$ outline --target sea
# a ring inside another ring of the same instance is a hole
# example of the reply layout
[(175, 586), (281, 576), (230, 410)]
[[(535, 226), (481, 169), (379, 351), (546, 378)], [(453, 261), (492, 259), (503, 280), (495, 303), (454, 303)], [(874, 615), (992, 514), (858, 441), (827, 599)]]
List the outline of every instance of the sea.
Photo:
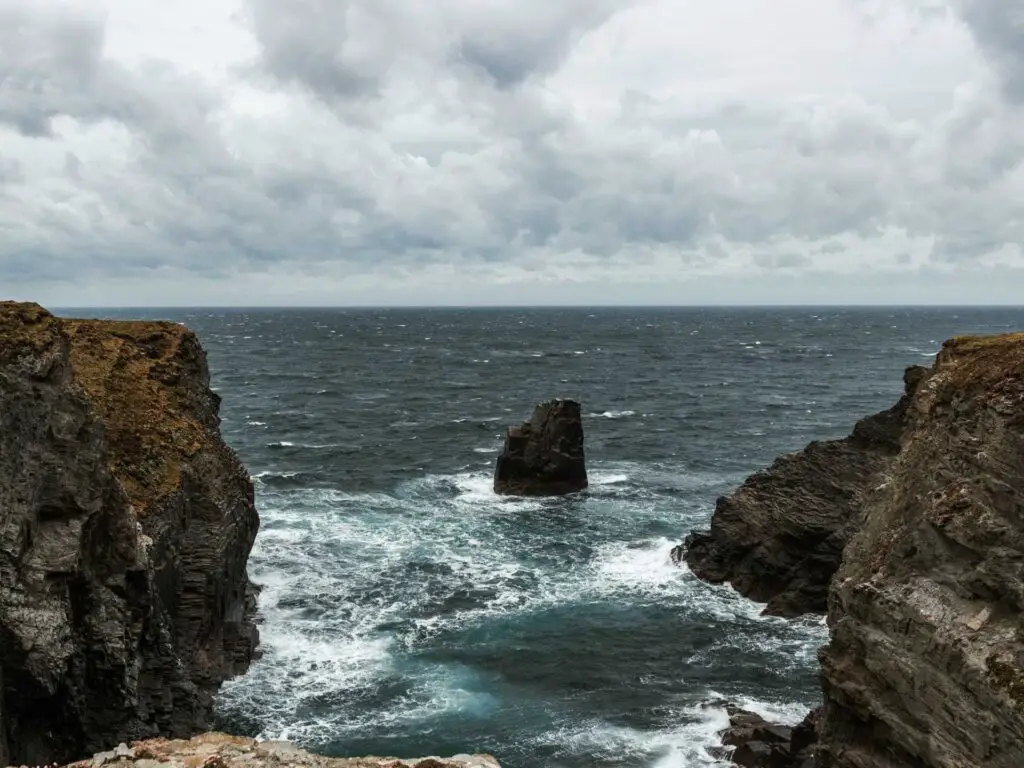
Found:
[[(266, 739), (288, 739), (325, 755), (415, 756), (491, 752), (505, 768), (682, 768), (726, 765), (713, 756), (728, 701), (782, 722), (795, 723), (820, 701), (817, 654), (828, 633), (820, 616), (791, 620), (760, 616), (761, 607), (724, 587), (705, 584), (671, 561), (669, 551), (693, 529), (707, 528), (716, 500), (783, 452), (847, 434), (856, 420), (896, 402), (905, 366), (928, 363), (948, 336), (1024, 329), (1024, 309), (854, 308), (550, 308), (542, 309), (272, 309), (90, 310), (91, 316), (161, 318), (189, 325), (208, 351), (213, 386), (222, 397), (223, 435), (252, 473), (262, 523), (248, 569), (262, 589), (258, 615), (263, 653), (247, 674), (224, 685), (218, 701), (218, 728)], [(506, 426), (527, 419), (536, 403), (556, 396), (581, 400), (591, 486), (583, 493), (548, 500), (499, 497), (492, 492), (492, 472)]]

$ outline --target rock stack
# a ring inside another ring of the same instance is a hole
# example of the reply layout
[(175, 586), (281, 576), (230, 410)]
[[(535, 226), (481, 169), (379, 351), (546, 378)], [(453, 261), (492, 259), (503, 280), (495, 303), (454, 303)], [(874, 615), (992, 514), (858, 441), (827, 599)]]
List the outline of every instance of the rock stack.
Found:
[(499, 494), (526, 496), (549, 496), (562, 495), (586, 489), (588, 483), (584, 451), (584, 434), (582, 425), (580, 404), (572, 400), (552, 400), (537, 405), (530, 420), (521, 425), (508, 428), (503, 449), (497, 460), (494, 481), (494, 491)]

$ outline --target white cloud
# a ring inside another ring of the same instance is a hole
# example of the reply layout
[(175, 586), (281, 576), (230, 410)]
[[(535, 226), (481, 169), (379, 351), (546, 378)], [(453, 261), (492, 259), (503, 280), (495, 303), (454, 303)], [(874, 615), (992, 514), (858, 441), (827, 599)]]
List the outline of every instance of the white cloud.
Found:
[(1020, 300), (1006, 287), (1021, 278), (1024, 231), (1024, 35), (1019, 9), (1001, 0), (776, 0), (727, 0), (702, 4), (663, 0), (444, 0), (426, 5), (408, 0), (189, 0), (167, 5), (145, 0), (110, 0), (87, 7), (48, 0), (0, 0), (0, 285), (7, 294), (61, 304), (691, 302)]

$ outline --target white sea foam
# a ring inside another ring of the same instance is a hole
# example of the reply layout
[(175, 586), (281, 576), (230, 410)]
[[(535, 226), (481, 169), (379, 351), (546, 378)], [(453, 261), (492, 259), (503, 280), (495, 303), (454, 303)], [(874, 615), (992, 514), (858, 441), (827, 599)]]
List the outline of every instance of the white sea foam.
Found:
[(608, 410), (600, 413), (588, 413), (587, 416), (591, 418), (596, 418), (619, 419), (631, 417), (637, 415), (635, 410)]
[[(357, 736), (360, 728), (417, 729), (440, 717), (471, 716), (495, 705), (484, 684), (476, 685), (466, 670), (415, 660), (415, 650), (433, 637), (560, 606), (600, 603), (674, 606), (723, 629), (715, 647), (701, 652), (717, 658), (744, 650), (743, 643), (758, 642), (796, 667), (812, 663), (826, 630), (819, 624), (799, 625), (760, 615), (760, 607), (725, 587), (707, 586), (668, 558), (675, 538), (634, 534), (593, 543), (587, 555), (567, 558), (561, 567), (528, 559), (522, 537), (528, 536), (532, 546), (561, 543), (582, 519), (596, 530), (623, 525), (623, 504), (628, 503), (626, 531), (663, 518), (666, 512), (650, 502), (625, 502), (600, 490), (638, 487), (662, 470), (625, 463), (593, 467), (591, 477), (598, 495), (552, 500), (514, 498), (495, 495), (489, 471), (415, 477), (389, 493), (344, 492), (336, 489), (284, 488), (263, 484), (262, 479), (296, 477), (296, 473), (262, 472), (256, 476), (263, 526), (250, 560), (253, 579), (263, 587), (260, 602), (264, 656), (247, 675), (226, 685), (222, 698), (227, 709), (257, 715), (267, 738), (286, 733), (303, 743)], [(647, 732), (594, 721), (544, 735), (544, 739), (578, 740), (580, 751), (649, 753), (652, 768), (717, 765), (707, 753), (725, 713), (702, 711), (680, 713), (680, 728)], [(679, 534), (705, 521), (706, 511), (677, 504)], [(800, 720), (799, 706), (781, 702), (777, 719)], [(459, 593), (477, 597), (445, 607), (445, 597)], [(731, 630), (761, 624), (772, 630), (753, 634)], [(722, 480), (709, 476), (692, 482), (701, 489)], [(764, 702), (738, 700), (756, 711)], [(398, 692), (388, 693), (393, 680), (401, 681)]]

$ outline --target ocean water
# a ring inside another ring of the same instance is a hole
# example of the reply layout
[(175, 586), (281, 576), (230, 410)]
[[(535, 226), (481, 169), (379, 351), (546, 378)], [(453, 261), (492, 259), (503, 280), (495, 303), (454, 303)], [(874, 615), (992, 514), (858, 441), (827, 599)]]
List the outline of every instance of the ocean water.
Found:
[[(159, 317), (186, 323), (198, 332), (208, 352), (215, 387), (223, 397), (223, 433), (254, 475), (262, 527), (250, 561), (251, 577), (263, 587), (259, 617), (264, 654), (245, 676), (226, 684), (218, 702), (221, 728), (267, 738), (286, 738), (331, 755), (380, 754), (403, 756), (486, 751), (510, 768), (533, 766), (671, 768), (720, 765), (707, 752), (726, 721), (720, 702), (727, 699), (777, 719), (796, 723), (818, 700), (816, 649), (827, 639), (822, 621), (761, 618), (759, 606), (670, 564), (669, 551), (689, 530), (707, 526), (715, 499), (779, 455), (817, 439), (846, 435), (855, 420), (895, 402), (905, 365), (928, 362), (945, 337), (1024, 328), (1024, 311), (1000, 309), (681, 309), (395, 310), (150, 310), (101, 314)], [(526, 419), (537, 401), (556, 395), (583, 401), (591, 489), (553, 501), (498, 498), (491, 492), (491, 473), (505, 425)]]

